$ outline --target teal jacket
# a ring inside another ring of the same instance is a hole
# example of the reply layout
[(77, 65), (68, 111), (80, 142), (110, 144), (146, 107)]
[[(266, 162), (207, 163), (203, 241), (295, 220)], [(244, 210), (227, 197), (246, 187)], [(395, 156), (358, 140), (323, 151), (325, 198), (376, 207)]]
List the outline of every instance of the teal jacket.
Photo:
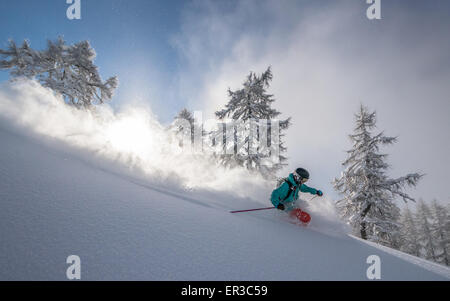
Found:
[(288, 194), (290, 188), (288, 183), (284, 182), (281, 186), (274, 190), (271, 195), (271, 200), (272, 204), (276, 207), (281, 203), (286, 205), (288, 203), (292, 204), (298, 199), (298, 195), (299, 191), (303, 192), (307, 192), (312, 194), (316, 194), (317, 190), (308, 186), (304, 184), (298, 185), (294, 180), (292, 172), (287, 179), (294, 187), (296, 187), (295, 191), (292, 191), (288, 198), (285, 200), (283, 200)]

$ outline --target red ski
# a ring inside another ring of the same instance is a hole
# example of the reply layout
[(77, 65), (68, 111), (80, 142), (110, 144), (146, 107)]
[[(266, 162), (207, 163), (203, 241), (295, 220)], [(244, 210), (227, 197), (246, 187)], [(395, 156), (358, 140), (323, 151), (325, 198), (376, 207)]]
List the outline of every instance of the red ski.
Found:
[(310, 222), (311, 218), (311, 217), (307, 212), (302, 210), (299, 208), (295, 208), (289, 212), (289, 215), (293, 218), (295, 218), (302, 222), (302, 223), (306, 225)]

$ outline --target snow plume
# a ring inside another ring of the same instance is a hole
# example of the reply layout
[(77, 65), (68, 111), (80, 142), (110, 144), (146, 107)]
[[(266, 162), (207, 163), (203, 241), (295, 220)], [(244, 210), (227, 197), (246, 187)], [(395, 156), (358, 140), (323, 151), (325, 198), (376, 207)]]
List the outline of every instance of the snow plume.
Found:
[(351, 233), (351, 229), (348, 225), (344, 223), (339, 219), (335, 204), (335, 201), (328, 196), (320, 197), (322, 198), (312, 196), (308, 194), (301, 193), (299, 197), (298, 206), (303, 209), (312, 214), (313, 218), (307, 228), (313, 229), (316, 231), (330, 235), (340, 236), (341, 234)]
[[(125, 106), (116, 112), (109, 106), (99, 106), (93, 111), (79, 110), (67, 105), (50, 90), (33, 81), (21, 79), (17, 81), (5, 83), (0, 87), (0, 117), (14, 125), (27, 135), (38, 135), (39, 139), (46, 137), (54, 141), (59, 141), (76, 149), (75, 154), (98, 164), (104, 159), (108, 170), (119, 168), (120, 172), (126, 171), (134, 176), (138, 175), (164, 185), (181, 188), (210, 190), (228, 192), (241, 196), (267, 201), (271, 186), (262, 179), (254, 175), (250, 176), (244, 169), (226, 169), (213, 163), (206, 154), (191, 154), (181, 150), (176, 143), (171, 143), (171, 134), (161, 125), (148, 107), (138, 106)], [(111, 161), (118, 163), (111, 165)]]

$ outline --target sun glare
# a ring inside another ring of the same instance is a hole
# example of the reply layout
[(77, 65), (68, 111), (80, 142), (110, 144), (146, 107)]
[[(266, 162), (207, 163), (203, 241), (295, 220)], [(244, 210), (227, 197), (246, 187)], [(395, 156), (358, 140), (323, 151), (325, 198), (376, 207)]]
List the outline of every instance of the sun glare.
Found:
[(128, 153), (141, 158), (147, 157), (154, 148), (152, 131), (148, 120), (144, 117), (137, 114), (126, 114), (120, 117), (107, 127), (106, 134), (108, 140), (113, 148), (119, 152)]

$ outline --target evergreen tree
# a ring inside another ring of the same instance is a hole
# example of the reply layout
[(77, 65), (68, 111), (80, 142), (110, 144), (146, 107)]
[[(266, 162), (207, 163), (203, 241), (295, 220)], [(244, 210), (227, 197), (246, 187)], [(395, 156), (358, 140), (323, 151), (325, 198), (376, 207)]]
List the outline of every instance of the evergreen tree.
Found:
[(432, 219), (431, 232), (433, 237), (435, 241), (436, 249), (435, 248), (436, 256), (436, 262), (449, 266), (450, 264), (450, 218), (447, 209), (439, 204), (435, 198), (432, 203), (430, 208)]
[(399, 229), (398, 219), (400, 214), (399, 209), (393, 202), (398, 195), (406, 202), (413, 199), (402, 191), (406, 185), (415, 186), (422, 176), (416, 173), (407, 175), (397, 179), (389, 179), (386, 173), (389, 165), (385, 162), (387, 155), (379, 152), (380, 146), (393, 144), (397, 138), (385, 136), (382, 132), (373, 136), (371, 131), (376, 127), (376, 112), (370, 112), (362, 104), (359, 111), (356, 115), (356, 126), (350, 138), (353, 143), (353, 147), (348, 153), (348, 157), (342, 164), (346, 168), (339, 179), (334, 180), (334, 188), (343, 195), (343, 199), (337, 201), (337, 207), (342, 217), (348, 221), (355, 231), (363, 238), (390, 246), (392, 245), (393, 236), (397, 234)]
[(205, 132), (203, 131), (203, 127), (195, 118), (193, 113), (184, 107), (174, 118), (174, 120), (170, 126), (169, 125), (169, 130), (173, 132), (180, 147), (191, 147), (190, 150), (194, 151), (194, 144), (196, 141), (199, 145), (198, 151), (202, 150), (201, 148), (205, 142), (203, 140), (209, 138), (205, 136)]
[(119, 82), (116, 77), (112, 77), (103, 82), (98, 72), (98, 68), (93, 64), (96, 54), (94, 50), (90, 45), (88, 41), (84, 41), (68, 46), (62, 38), (59, 38), (56, 42), (48, 41), (47, 49), (43, 51), (37, 51), (31, 48), (28, 41), (24, 41), (21, 47), (17, 46), (14, 41), (10, 40), (7, 50), (0, 49), (0, 55), (3, 59), (0, 62), (0, 70), (5, 69), (11, 69), (10, 73), (12, 77), (26, 77), (32, 79), (36, 79), (44, 86), (50, 88), (55, 92), (63, 96), (66, 102), (79, 107), (83, 106), (86, 107), (96, 103), (102, 103), (110, 99)]
[(431, 213), (430, 209), (426, 203), (421, 199), (418, 203), (416, 215), (416, 221), (418, 228), (418, 235), (419, 241), (422, 247), (422, 253), (421, 257), (433, 261), (437, 262), (437, 247), (433, 236), (432, 229)]
[[(283, 138), (282, 131), (288, 128), (290, 124), (290, 118), (280, 121), (278, 129), (274, 124), (274, 118), (282, 114), (270, 106), (275, 100), (272, 95), (267, 93), (267, 89), (273, 77), (270, 67), (259, 76), (252, 72), (248, 75), (246, 80), (243, 84), (243, 88), (234, 91), (228, 90), (230, 101), (226, 104), (225, 108), (216, 112), (216, 116), (224, 122), (219, 125), (219, 134), (214, 137), (215, 140), (223, 142), (224, 152), (221, 156), (223, 163), (227, 165), (238, 165), (243, 166), (248, 169), (261, 172), (264, 176), (273, 177), (274, 173), (285, 165), (283, 162), (287, 159), (281, 154), (287, 151), (281, 138)], [(276, 156), (277, 162), (270, 162), (269, 158), (273, 157), (274, 153), (278, 147), (279, 152)], [(267, 143), (269, 147), (262, 145), (263, 137), (267, 137)], [(277, 135), (279, 139), (272, 140), (273, 135)], [(231, 117), (231, 121), (224, 120)], [(278, 133), (272, 133), (272, 131), (278, 131)], [(232, 130), (227, 131), (227, 128)], [(267, 124), (260, 124), (266, 122)]]
[(403, 212), (401, 219), (401, 226), (402, 224), (401, 233), (401, 245), (399, 249), (404, 252), (420, 257), (421, 255), (421, 246), (418, 239), (418, 232), (413, 213), (411, 211), (407, 206)]
[(171, 127), (175, 132), (177, 136), (181, 136), (181, 141), (180, 139), (179, 144), (182, 148), (183, 144), (183, 138), (184, 138), (188, 137), (190, 141), (191, 144), (194, 143), (194, 125), (195, 121), (193, 115), (190, 111), (185, 108), (183, 108), (174, 119), (174, 121), (171, 126)]

